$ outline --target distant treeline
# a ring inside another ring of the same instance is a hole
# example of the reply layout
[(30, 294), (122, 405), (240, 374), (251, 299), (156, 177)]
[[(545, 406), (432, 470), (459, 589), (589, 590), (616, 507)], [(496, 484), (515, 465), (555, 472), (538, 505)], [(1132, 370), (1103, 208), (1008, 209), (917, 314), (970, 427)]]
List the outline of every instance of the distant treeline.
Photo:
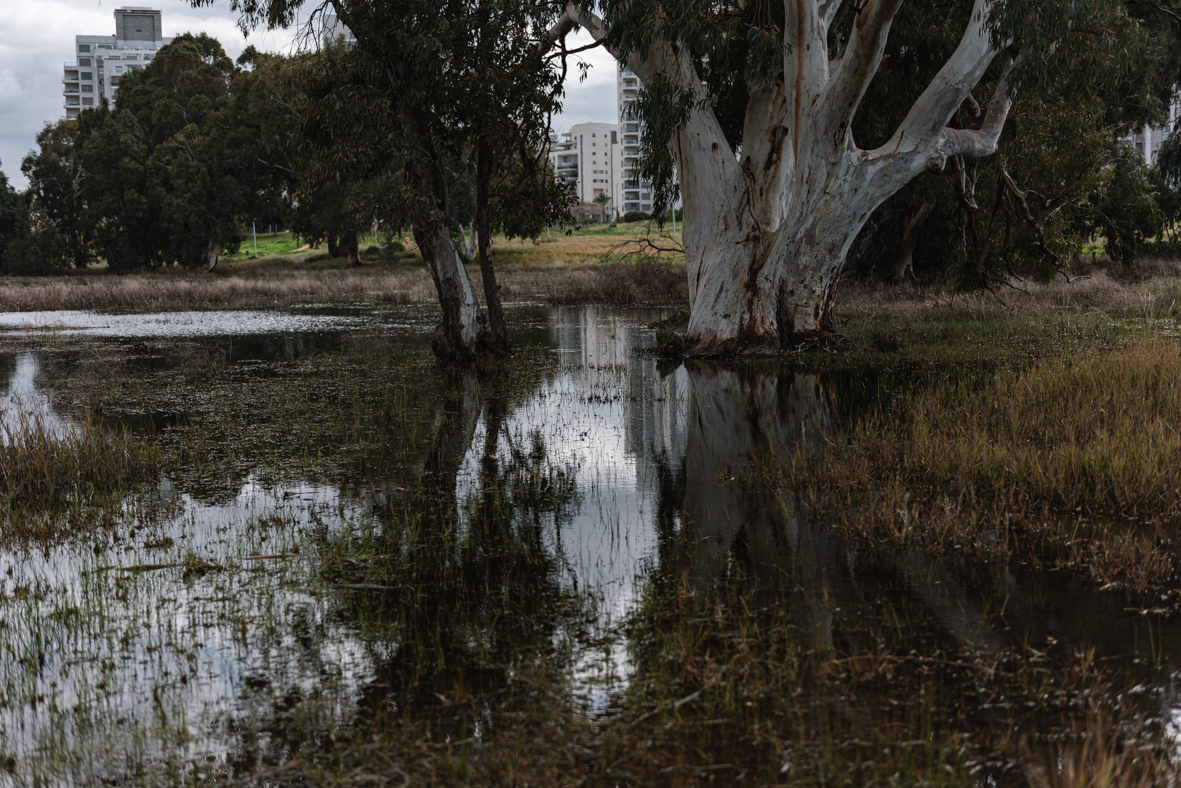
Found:
[[(149, 66), (122, 77), (117, 102), (83, 110), (78, 117), (47, 124), (37, 137), (37, 147), (20, 166), (30, 184), (24, 193), (16, 193), (0, 172), (0, 259), (4, 272), (19, 275), (47, 274), (104, 261), (111, 270), (138, 270), (173, 264), (211, 268), (222, 254), (236, 252), (255, 224), (285, 226), (309, 242), (325, 244), (332, 256), (344, 256), (359, 265), (358, 238), (377, 223), (398, 228), (407, 214), (400, 185), (402, 153), (391, 149), (372, 166), (359, 167), (353, 159), (374, 154), (334, 140), (336, 119), (350, 114), (333, 105), (348, 86), (350, 54), (343, 42), (326, 41), (318, 50), (291, 58), (248, 49), (234, 62), (215, 39), (205, 35), (184, 34), (162, 49)], [(461, 156), (455, 156), (447, 212), (458, 237), (473, 220), (475, 178)], [(539, 193), (552, 204), (529, 212), (538, 229), (559, 216), (565, 196), (551, 176)]]

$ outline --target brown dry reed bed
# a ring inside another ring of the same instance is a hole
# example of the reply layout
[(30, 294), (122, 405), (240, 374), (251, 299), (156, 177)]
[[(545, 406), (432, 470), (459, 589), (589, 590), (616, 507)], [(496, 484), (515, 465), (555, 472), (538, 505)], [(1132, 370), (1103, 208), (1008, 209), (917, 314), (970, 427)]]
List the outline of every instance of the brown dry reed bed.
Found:
[(51, 539), (114, 524), (128, 516), (126, 495), (135, 488), (158, 477), (162, 457), (156, 446), (123, 431), (112, 431), (89, 419), (57, 430), (36, 415), (18, 409), (0, 431), (0, 540), (21, 539)]
[(1181, 313), (1181, 260), (1154, 259), (1129, 267), (1103, 260), (1083, 268), (1069, 280), (1059, 277), (1044, 285), (1014, 279), (994, 293), (986, 291), (959, 293), (948, 283), (920, 285), (910, 282), (894, 286), (884, 286), (876, 282), (860, 281), (843, 283), (837, 299), (837, 318), (840, 330), (851, 331), (861, 325), (890, 320), (903, 324), (917, 320), (963, 316), (997, 318), (1018, 316), (1037, 317), (1055, 314), (1133, 315), (1139, 317), (1176, 316)]
[(980, 555), (1012, 554), (1037, 564), (1082, 570), (1104, 586), (1166, 591), (1181, 562), (1175, 536), (1181, 521), (1181, 347), (1173, 339), (1153, 338), (1090, 356), (1049, 358), (1028, 368), (1003, 370), (981, 386), (946, 384), (918, 393), (891, 414), (879, 413), (854, 427), (843, 446), (812, 456), (797, 455), (778, 465), (788, 484), (803, 493), (804, 500), (856, 536), (905, 544), (920, 542), (935, 550)]
[[(421, 266), (388, 268), (372, 265), (358, 269), (328, 270), (264, 267), (212, 274), (160, 270), (155, 272), (119, 275), (97, 273), (46, 278), (0, 279), (0, 311), (104, 310), (135, 312), (261, 308), (323, 302), (434, 303), (436, 294), (427, 268)], [(683, 304), (688, 303), (684, 264), (626, 261), (614, 263), (508, 265), (496, 272), (506, 301), (538, 301), (555, 304), (598, 303), (629, 306)], [(477, 269), (469, 270), (476, 292), (482, 292), (482, 282)]]

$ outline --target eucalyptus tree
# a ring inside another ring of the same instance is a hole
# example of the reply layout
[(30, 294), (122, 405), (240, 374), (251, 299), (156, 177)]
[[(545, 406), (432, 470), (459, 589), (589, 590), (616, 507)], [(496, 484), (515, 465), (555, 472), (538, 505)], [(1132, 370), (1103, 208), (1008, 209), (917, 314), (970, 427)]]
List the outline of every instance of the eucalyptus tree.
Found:
[[(1116, 0), (976, 0), (967, 7), (939, 5), (962, 34), (884, 142), (868, 149), (859, 145), (853, 130), (866, 93), (882, 66), (886, 46), (903, 0), (800, 0), (781, 4), (735, 0), (651, 0), (603, 0), (601, 18), (587, 3), (567, 4), (565, 15), (549, 32), (556, 43), (580, 25), (642, 79), (646, 88), (636, 106), (646, 122), (644, 170), (654, 183), (661, 208), (679, 187), (685, 210), (684, 233), (690, 292), (689, 352), (696, 355), (767, 354), (830, 331), (836, 290), (851, 243), (874, 210), (921, 173), (944, 169), (951, 158), (983, 158), (994, 154), (1012, 105), (1010, 92), (1034, 81), (1072, 27), (1101, 22)], [(956, 124), (956, 115), (966, 106), (982, 106), (967, 123)]]
[(1173, 133), (1162, 145), (1157, 155), (1155, 178), (1158, 191), (1158, 201), (1165, 225), (1175, 235), (1179, 224), (1181, 224), (1181, 133)]
[(19, 196), (8, 180), (6, 175), (0, 169), (0, 260), (3, 260), (7, 246), (15, 239), (25, 219), (22, 205)]
[[(1111, 253), (1134, 252), (1135, 244), (1119, 242), (1142, 232), (1143, 208), (1151, 193), (1130, 191), (1130, 158), (1121, 151), (1120, 137), (1145, 123), (1159, 122), (1177, 76), (1161, 65), (1168, 60), (1173, 30), (1156, 16), (1140, 21), (1111, 6), (1103, 17), (1075, 28), (1062, 40), (1036, 81), (1027, 81), (1015, 99), (995, 156), (977, 161), (952, 156), (945, 171), (923, 173), (875, 210), (847, 255), (850, 273), (899, 280), (913, 261), (920, 273), (950, 274), (958, 287), (994, 287), (1014, 275), (1044, 280), (1068, 269), (1102, 218)], [(956, 0), (949, 6), (904, 4), (888, 41), (882, 67), (866, 93), (852, 133), (867, 148), (888, 139), (923, 86), (940, 68), (939, 53), (950, 49), (961, 32), (948, 23), (957, 4), (964, 10), (971, 0)], [(965, 107), (957, 114), (959, 123), (971, 123), (973, 107)]]
[[(313, 90), (314, 100), (328, 116), (312, 117), (301, 128), (318, 149), (313, 166), (322, 180), (343, 173), (351, 180), (376, 177), (388, 185), (386, 204), (412, 225), (416, 241), (436, 285), (442, 316), (432, 344), (440, 357), (465, 357), (505, 348), (508, 338), (488, 248), (494, 210), (520, 214), (520, 206), (540, 203), (544, 212), (557, 192), (543, 152), (550, 113), (558, 106), (562, 73), (542, 52), (538, 40), (562, 10), (550, 0), (445, 0), (389, 0), (382, 2), (320, 0), (307, 4), (305, 32), (317, 30), (329, 12), (354, 33), (357, 42), (335, 60), (326, 59), (323, 65), (342, 68), (349, 78)], [(448, 162), (469, 156), (476, 173), (476, 221), (487, 317), (482, 316), (479, 301), (455, 245), (449, 221)], [(271, 28), (293, 26), (304, 0), (231, 0), (244, 28), (265, 24)], [(546, 218), (531, 222), (544, 230)], [(190, 0), (197, 7), (213, 0)]]
[(33, 210), (46, 220), (52, 222), (68, 244), (70, 258), (75, 268), (85, 269), (91, 257), (90, 241), (91, 229), (85, 217), (85, 203), (83, 195), (83, 183), (85, 178), (80, 147), (77, 143), (78, 133), (78, 121), (63, 118), (55, 123), (47, 123), (35, 138), (39, 149), (26, 156), (22, 162), (21, 169), (29, 182), (27, 197)]

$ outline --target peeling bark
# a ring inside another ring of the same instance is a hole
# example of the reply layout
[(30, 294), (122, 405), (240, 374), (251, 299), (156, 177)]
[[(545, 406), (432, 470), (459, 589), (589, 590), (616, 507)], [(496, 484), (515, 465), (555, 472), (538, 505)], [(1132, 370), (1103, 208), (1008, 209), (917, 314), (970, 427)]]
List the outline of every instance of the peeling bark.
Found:
[[(828, 62), (828, 30), (840, 0), (793, 0), (785, 2), (784, 69), (769, 83), (750, 84), (741, 158), (731, 149), (711, 109), (697, 108), (671, 139), (684, 205), (685, 246), (690, 298), (687, 352), (694, 356), (769, 355), (794, 346), (802, 339), (830, 333), (837, 287), (850, 245), (874, 210), (925, 169), (942, 169), (950, 156), (981, 157), (993, 154), (1011, 104), (1003, 77), (978, 128), (955, 129), (948, 126), (998, 53), (987, 28), (988, 15), (998, 0), (976, 0), (961, 43), (912, 108), (890, 141), (877, 150), (860, 150), (851, 136), (852, 120), (882, 60), (889, 31), (902, 0), (863, 0), (846, 50), (836, 61)], [(645, 82), (658, 74), (698, 96), (706, 95), (687, 49), (657, 39), (646, 53), (631, 53), (627, 65)], [(602, 21), (570, 4), (562, 21), (549, 32), (553, 42), (579, 24), (600, 42), (606, 36)]]

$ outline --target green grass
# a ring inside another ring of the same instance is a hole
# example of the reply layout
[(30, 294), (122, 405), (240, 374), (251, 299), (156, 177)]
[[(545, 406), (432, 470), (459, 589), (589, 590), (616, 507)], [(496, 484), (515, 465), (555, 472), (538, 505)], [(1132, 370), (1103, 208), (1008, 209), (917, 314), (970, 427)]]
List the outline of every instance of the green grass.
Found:
[[(282, 232), (278, 233), (257, 233), (257, 256), (261, 257), (290, 254), (307, 243), (304, 239), (298, 237), (289, 232)], [(242, 242), (236, 257), (255, 256), (255, 236), (247, 235), (246, 239)]]

